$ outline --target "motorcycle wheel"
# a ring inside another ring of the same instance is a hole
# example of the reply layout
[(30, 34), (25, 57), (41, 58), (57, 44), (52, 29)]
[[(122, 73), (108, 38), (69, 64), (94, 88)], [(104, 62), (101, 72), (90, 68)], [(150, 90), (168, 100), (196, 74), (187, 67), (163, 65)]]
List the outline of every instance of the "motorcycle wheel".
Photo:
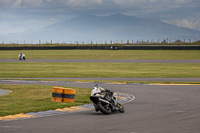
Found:
[(125, 111), (124, 107), (119, 103), (117, 103), (117, 105), (119, 109), (120, 114), (121, 113), (124, 113)]
[(112, 110), (110, 106), (108, 106), (105, 104), (101, 105), (103, 104), (101, 102), (97, 102), (99, 103), (97, 104), (99, 108), (99, 109), (103, 114), (107, 115), (112, 113)]

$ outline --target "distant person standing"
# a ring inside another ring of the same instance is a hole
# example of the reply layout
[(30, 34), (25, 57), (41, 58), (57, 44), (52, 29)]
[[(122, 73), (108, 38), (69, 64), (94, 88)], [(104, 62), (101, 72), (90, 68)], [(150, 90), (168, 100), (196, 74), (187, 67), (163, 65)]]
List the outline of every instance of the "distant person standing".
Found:
[(20, 61), (21, 60), (25, 60), (25, 54), (21, 53), (20, 53), (18, 57)]

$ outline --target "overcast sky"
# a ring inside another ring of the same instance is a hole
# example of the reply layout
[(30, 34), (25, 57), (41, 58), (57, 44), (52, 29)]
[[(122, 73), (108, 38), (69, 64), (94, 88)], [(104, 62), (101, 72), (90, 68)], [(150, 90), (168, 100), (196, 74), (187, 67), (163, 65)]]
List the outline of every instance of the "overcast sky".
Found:
[(47, 26), (56, 22), (64, 21), (77, 16), (88, 14), (96, 15), (101, 16), (107, 16), (116, 13), (120, 13), (126, 15), (139, 17), (144, 18), (153, 18), (182, 27), (186, 27), (198, 30), (200, 30), (200, 0), (0, 0), (0, 34), (15, 33), (22, 32), (30, 30), (37, 30)]

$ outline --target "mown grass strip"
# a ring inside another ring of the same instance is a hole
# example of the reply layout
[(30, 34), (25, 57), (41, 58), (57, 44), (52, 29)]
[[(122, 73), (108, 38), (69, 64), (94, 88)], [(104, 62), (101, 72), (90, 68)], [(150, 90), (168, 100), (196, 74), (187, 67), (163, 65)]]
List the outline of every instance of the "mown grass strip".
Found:
[(175, 77), (179, 78), (190, 77), (196, 78), (194, 77), (200, 77), (200, 64), (197, 63), (193, 64), (188, 63), (184, 64), (176, 63), (72, 63), (52, 62), (1, 62), (0, 69), (0, 77), (24, 77), (29, 78), (27, 77), (34, 78), (48, 78), (53, 77), (57, 78), (68, 77)]
[(7, 89), (12, 91), (13, 92), (7, 95), (1, 96), (0, 97), (0, 116), (14, 115), (17, 114), (23, 113), (34, 112), (52, 110), (59, 108), (62, 108), (74, 106), (90, 103), (89, 97), (90, 95), (91, 89), (81, 88), (72, 88), (76, 89), (76, 93), (75, 102), (69, 103), (61, 103), (51, 102), (52, 90), (52, 86), (32, 85), (6, 85), (0, 84), (0, 88), (3, 89)]
[(3, 59), (18, 59), (19, 52), (23, 52), (26, 56), (27, 59), (160, 59), (164, 60), (169, 59), (200, 59), (200, 54), (199, 50), (17, 50), (9, 51), (5, 50), (7, 51), (0, 51), (0, 58)]

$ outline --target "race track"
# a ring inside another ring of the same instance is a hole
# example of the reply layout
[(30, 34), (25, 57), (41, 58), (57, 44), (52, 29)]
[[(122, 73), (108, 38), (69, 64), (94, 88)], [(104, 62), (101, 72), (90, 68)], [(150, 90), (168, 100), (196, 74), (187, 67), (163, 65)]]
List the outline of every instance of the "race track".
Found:
[[(71, 113), (62, 114), (45, 117), (41, 117), (26, 119), (10, 121), (0, 121), (0, 133), (69, 133), (200, 133), (200, 85), (158, 85), (136, 84), (113, 84), (101, 83), (100, 86), (114, 91), (132, 94), (135, 96), (135, 100), (128, 103), (124, 104), (125, 109), (125, 113), (118, 113), (110, 115), (104, 115), (100, 113), (97, 113), (93, 110)], [(76, 82), (54, 81), (49, 82), (47, 81), (17, 81), (1, 80), (0, 84), (32, 84), (43, 85), (62, 86), (66, 86), (88, 88), (92, 88), (95, 83), (80, 83)], [(197, 77), (196, 81), (200, 80)]]
[[(97, 113), (93, 110), (74, 113), (68, 114), (64, 114), (46, 117), (26, 119), (22, 120), (8, 121), (0, 122), (0, 129), (1, 133), (14, 133), (40, 132), (45, 133), (66, 132), (79, 133), (77, 132), (86, 133), (92, 132), (100, 133), (104, 132), (115, 133), (173, 133), (171, 132), (180, 133), (198, 133), (200, 130), (199, 123), (200, 125), (200, 89), (198, 85), (164, 85), (126, 84), (122, 85), (112, 84), (101, 84), (102, 87), (111, 89), (112, 90), (120, 92), (129, 93), (135, 96), (137, 98), (131, 102), (124, 105), (126, 112), (122, 114), (121, 113), (113, 114), (108, 116), (100, 113)], [(33, 82), (22, 83), (25, 84), (34, 84), (47, 85), (62, 86), (85, 87), (92, 88), (94, 84), (92, 83), (54, 82), (49, 82), (31, 81)], [(19, 82), (6, 82), (12, 84), (22, 84)]]

